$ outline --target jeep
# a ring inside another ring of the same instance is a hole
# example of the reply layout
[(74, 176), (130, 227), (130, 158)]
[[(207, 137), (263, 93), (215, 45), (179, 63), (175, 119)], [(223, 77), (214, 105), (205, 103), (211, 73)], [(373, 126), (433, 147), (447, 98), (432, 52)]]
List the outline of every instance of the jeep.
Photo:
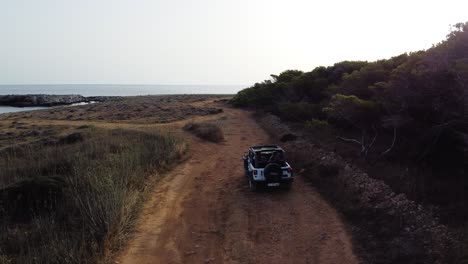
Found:
[(260, 187), (280, 186), (289, 190), (293, 181), (293, 172), (291, 166), (286, 162), (285, 151), (280, 147), (276, 145), (259, 145), (257, 146), (253, 146), (249, 148), (248, 153), (245, 153), (243, 157), (245, 173), (248, 179), (249, 187), (252, 191), (257, 191)]

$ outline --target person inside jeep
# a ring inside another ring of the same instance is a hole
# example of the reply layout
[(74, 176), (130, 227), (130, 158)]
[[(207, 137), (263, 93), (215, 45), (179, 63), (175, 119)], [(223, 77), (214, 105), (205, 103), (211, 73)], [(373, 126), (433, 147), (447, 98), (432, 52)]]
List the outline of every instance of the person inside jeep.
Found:
[(282, 152), (278, 151), (274, 152), (273, 152), (268, 161), (268, 163), (275, 163), (280, 164), (284, 163), (284, 156)]

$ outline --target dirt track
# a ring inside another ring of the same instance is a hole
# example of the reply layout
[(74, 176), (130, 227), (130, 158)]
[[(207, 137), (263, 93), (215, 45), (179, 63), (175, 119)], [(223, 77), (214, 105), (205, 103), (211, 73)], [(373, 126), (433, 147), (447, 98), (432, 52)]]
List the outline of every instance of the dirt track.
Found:
[(227, 141), (221, 144), (208, 143), (189, 136), (192, 144), (192, 157), (186, 162), (175, 169), (158, 184), (146, 205), (134, 238), (118, 260), (118, 263), (298, 263), (360, 263), (353, 253), (351, 239), (335, 210), (322, 199), (318, 193), (298, 175), (290, 192), (273, 190), (257, 193), (249, 191), (243, 172), (241, 156), (251, 144), (271, 143), (266, 133), (252, 120), (246, 111), (225, 108), (226, 119), (221, 120)]

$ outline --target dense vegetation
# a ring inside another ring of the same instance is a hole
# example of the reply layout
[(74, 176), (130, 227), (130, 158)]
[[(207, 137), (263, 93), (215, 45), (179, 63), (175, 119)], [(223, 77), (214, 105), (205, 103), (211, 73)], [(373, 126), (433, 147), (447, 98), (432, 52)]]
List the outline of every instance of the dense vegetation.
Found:
[(445, 40), (424, 51), (413, 52), (374, 62), (358, 61), (343, 61), (328, 67), (318, 67), (309, 72), (289, 70), (239, 92), (231, 101), (235, 106), (252, 108), (269, 112), (279, 116), (284, 120), (303, 125), (307, 129), (326, 129), (329, 136), (333, 134), (334, 140), (354, 145), (362, 158), (368, 165), (384, 161), (404, 168), (393, 179), (394, 186), (406, 184), (398, 190), (424, 202), (431, 202), (450, 208), (450, 214), (461, 215), (462, 222), (468, 221), (468, 215), (463, 210), (467, 194), (468, 180), (465, 174), (468, 168), (468, 97), (468, 23), (461, 23), (454, 26)]
[(73, 133), (54, 140), (50, 140), (11, 147), (0, 152), (0, 263), (94, 263), (97, 258), (108, 255), (106, 252), (121, 244), (133, 226), (144, 197), (145, 191), (155, 177), (151, 177), (165, 170), (185, 152), (186, 145), (174, 137), (154, 132), (150, 133), (126, 130), (108, 130), (84, 127)]

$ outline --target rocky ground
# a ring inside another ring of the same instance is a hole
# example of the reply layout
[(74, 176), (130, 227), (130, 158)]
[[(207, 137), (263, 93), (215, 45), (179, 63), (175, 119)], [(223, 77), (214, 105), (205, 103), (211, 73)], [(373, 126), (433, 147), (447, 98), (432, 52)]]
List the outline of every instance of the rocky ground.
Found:
[(38, 110), (12, 113), (0, 115), (0, 150), (5, 147), (49, 138), (53, 141), (77, 127), (90, 125), (99, 126), (110, 126), (111, 122), (114, 126), (129, 127), (145, 126), (155, 124), (168, 124), (188, 118), (198, 116), (208, 116), (222, 112), (222, 108), (204, 105), (204, 101), (219, 100), (222, 96), (194, 95), (173, 95), (169, 96), (145, 96), (110, 98), (104, 98), (105, 102), (76, 106), (61, 106)]
[(296, 171), (299, 167), (300, 174), (307, 175), (312, 184), (318, 188), (345, 216), (348, 221), (353, 225), (353, 237), (361, 248), (360, 254), (368, 263), (460, 263), (460, 242), (454, 234), (445, 226), (439, 223), (437, 218), (432, 211), (410, 200), (403, 194), (396, 194), (384, 181), (374, 179), (357, 167), (349, 163), (334, 152), (326, 151), (302, 138), (297, 131), (292, 131), (275, 116), (268, 115), (258, 121), (271, 133), (278, 138), (291, 138), (291, 134), (295, 136), (294, 140), (283, 143), (284, 148), (288, 151), (290, 159), (296, 164)]
[(208, 115), (218, 113), (221, 109), (212, 107), (202, 106), (198, 103), (210, 97), (205, 95), (173, 95), (169, 96), (144, 96), (124, 97), (107, 99), (103, 102), (79, 106), (67, 107), (57, 107), (31, 112), (20, 112), (4, 115), (4, 119), (29, 119), (54, 120), (83, 121), (123, 122), (132, 122), (139, 123), (143, 122), (154, 123), (166, 123), (184, 119), (191, 116), (204, 115)]

